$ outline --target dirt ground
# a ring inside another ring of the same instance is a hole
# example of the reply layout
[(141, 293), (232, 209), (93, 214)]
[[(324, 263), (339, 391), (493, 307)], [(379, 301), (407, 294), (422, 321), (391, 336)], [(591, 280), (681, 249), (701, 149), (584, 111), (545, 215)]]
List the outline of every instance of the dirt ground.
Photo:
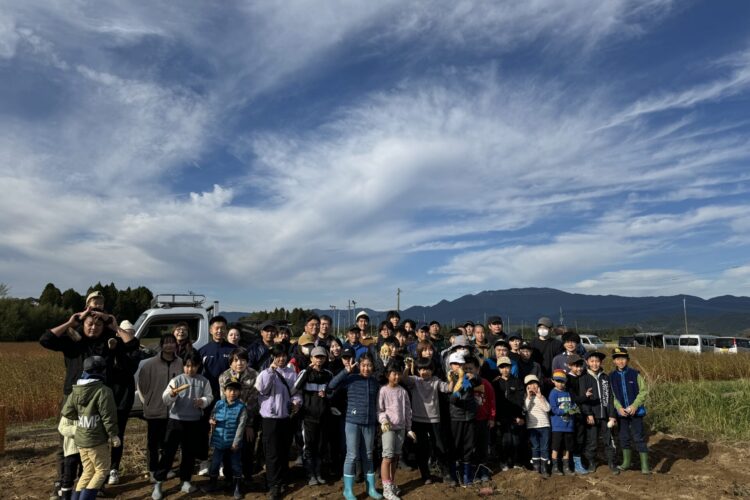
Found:
[[(491, 495), (484, 491), (484, 496), (518, 499), (570, 498), (583, 499), (605, 498), (634, 499), (648, 498), (689, 499), (750, 498), (750, 447), (746, 444), (714, 444), (671, 435), (659, 434), (650, 437), (651, 461), (655, 474), (645, 477), (635, 470), (613, 477), (605, 467), (600, 467), (596, 474), (579, 477), (568, 476), (545, 479), (530, 471), (518, 470), (494, 474)], [(8, 428), (5, 454), (0, 457), (0, 497), (6, 499), (47, 499), (53, 481), (57, 437), (52, 420), (34, 424)], [(144, 447), (145, 443), (145, 424), (132, 419), (128, 429), (121, 485), (106, 488), (106, 498), (141, 499), (150, 497), (151, 487), (146, 478)], [(404, 498), (423, 499), (458, 499), (480, 497), (479, 488), (451, 488), (439, 483), (423, 486), (416, 471), (400, 470), (397, 477)], [(302, 469), (294, 468), (293, 484), (288, 487), (287, 498), (341, 498), (341, 482), (323, 486), (307, 487)], [(178, 479), (165, 482), (167, 498), (231, 498), (226, 491), (224, 495), (188, 494), (178, 493)], [(360, 499), (366, 498), (362, 484), (356, 484), (355, 491)], [(248, 493), (245, 498), (266, 498), (264, 493)], [(201, 486), (207, 479), (195, 478), (194, 484)]]

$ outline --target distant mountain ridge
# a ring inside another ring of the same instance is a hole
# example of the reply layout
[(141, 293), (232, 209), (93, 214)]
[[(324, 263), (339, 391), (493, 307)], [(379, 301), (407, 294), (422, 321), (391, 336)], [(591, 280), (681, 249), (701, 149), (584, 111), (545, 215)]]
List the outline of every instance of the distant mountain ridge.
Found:
[[(487, 291), (466, 295), (451, 301), (443, 300), (432, 306), (414, 306), (401, 311), (402, 319), (411, 318), (418, 322), (437, 320), (444, 324), (461, 324), (467, 320), (483, 323), (487, 316), (500, 315), (507, 324), (508, 319), (514, 327), (533, 324), (540, 316), (549, 316), (555, 324), (560, 323), (560, 308), (566, 325), (588, 330), (621, 326), (637, 326), (645, 330), (657, 330), (684, 334), (683, 297), (686, 301), (689, 331), (725, 334), (738, 334), (750, 326), (750, 297), (740, 297), (725, 295), (708, 299), (687, 295), (644, 297), (629, 297), (613, 295), (591, 295), (572, 293), (550, 288), (512, 288), (514, 289)], [(387, 311), (378, 311), (365, 308), (374, 323), (383, 320)], [(347, 311), (336, 311), (342, 326), (347, 324)], [(320, 309), (316, 311), (334, 316), (333, 311)]]

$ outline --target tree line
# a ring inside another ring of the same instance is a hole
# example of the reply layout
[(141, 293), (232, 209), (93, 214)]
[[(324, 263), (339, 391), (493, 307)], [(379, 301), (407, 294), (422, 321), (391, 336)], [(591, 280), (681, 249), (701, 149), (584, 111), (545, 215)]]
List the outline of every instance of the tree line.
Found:
[(0, 283), (0, 341), (18, 341), (37, 340), (46, 329), (64, 322), (72, 313), (84, 310), (86, 296), (93, 291), (101, 291), (105, 298), (105, 309), (116, 316), (120, 321), (127, 320), (135, 322), (142, 312), (149, 308), (154, 295), (147, 287), (127, 288), (119, 291), (113, 282), (105, 286), (100, 281), (82, 294), (72, 288), (62, 291), (52, 283), (48, 283), (43, 289), (39, 297), (18, 298), (10, 297), (7, 284)]

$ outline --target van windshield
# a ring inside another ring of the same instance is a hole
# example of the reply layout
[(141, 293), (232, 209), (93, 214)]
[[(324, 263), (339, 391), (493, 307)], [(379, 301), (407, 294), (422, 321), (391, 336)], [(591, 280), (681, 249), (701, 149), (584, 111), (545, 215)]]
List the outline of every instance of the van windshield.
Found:
[(595, 336), (590, 336), (589, 339), (592, 344), (603, 344), (602, 340), (599, 337)]
[(680, 338), (679, 343), (680, 346), (698, 346), (699, 342), (697, 338)]

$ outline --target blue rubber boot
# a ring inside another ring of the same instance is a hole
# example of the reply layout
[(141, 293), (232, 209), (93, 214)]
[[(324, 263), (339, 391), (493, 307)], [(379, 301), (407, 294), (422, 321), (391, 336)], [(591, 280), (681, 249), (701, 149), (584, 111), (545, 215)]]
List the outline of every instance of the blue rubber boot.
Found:
[(349, 475), (343, 474), (343, 480), (344, 486), (343, 495), (346, 500), (356, 500), (356, 496), (353, 491), (354, 484), (355, 480), (355, 475)]
[(463, 463), (463, 486), (465, 487), (469, 486), (473, 483), (474, 475), (474, 466), (470, 463)]
[(574, 472), (579, 475), (585, 475), (589, 473), (589, 471), (584, 467), (580, 456), (575, 456), (573, 457), (574, 467)]
[(367, 491), (369, 497), (375, 500), (380, 500), (384, 497), (376, 490), (376, 476), (374, 472), (370, 473), (367, 473), (366, 477), (366, 481), (368, 489)]

